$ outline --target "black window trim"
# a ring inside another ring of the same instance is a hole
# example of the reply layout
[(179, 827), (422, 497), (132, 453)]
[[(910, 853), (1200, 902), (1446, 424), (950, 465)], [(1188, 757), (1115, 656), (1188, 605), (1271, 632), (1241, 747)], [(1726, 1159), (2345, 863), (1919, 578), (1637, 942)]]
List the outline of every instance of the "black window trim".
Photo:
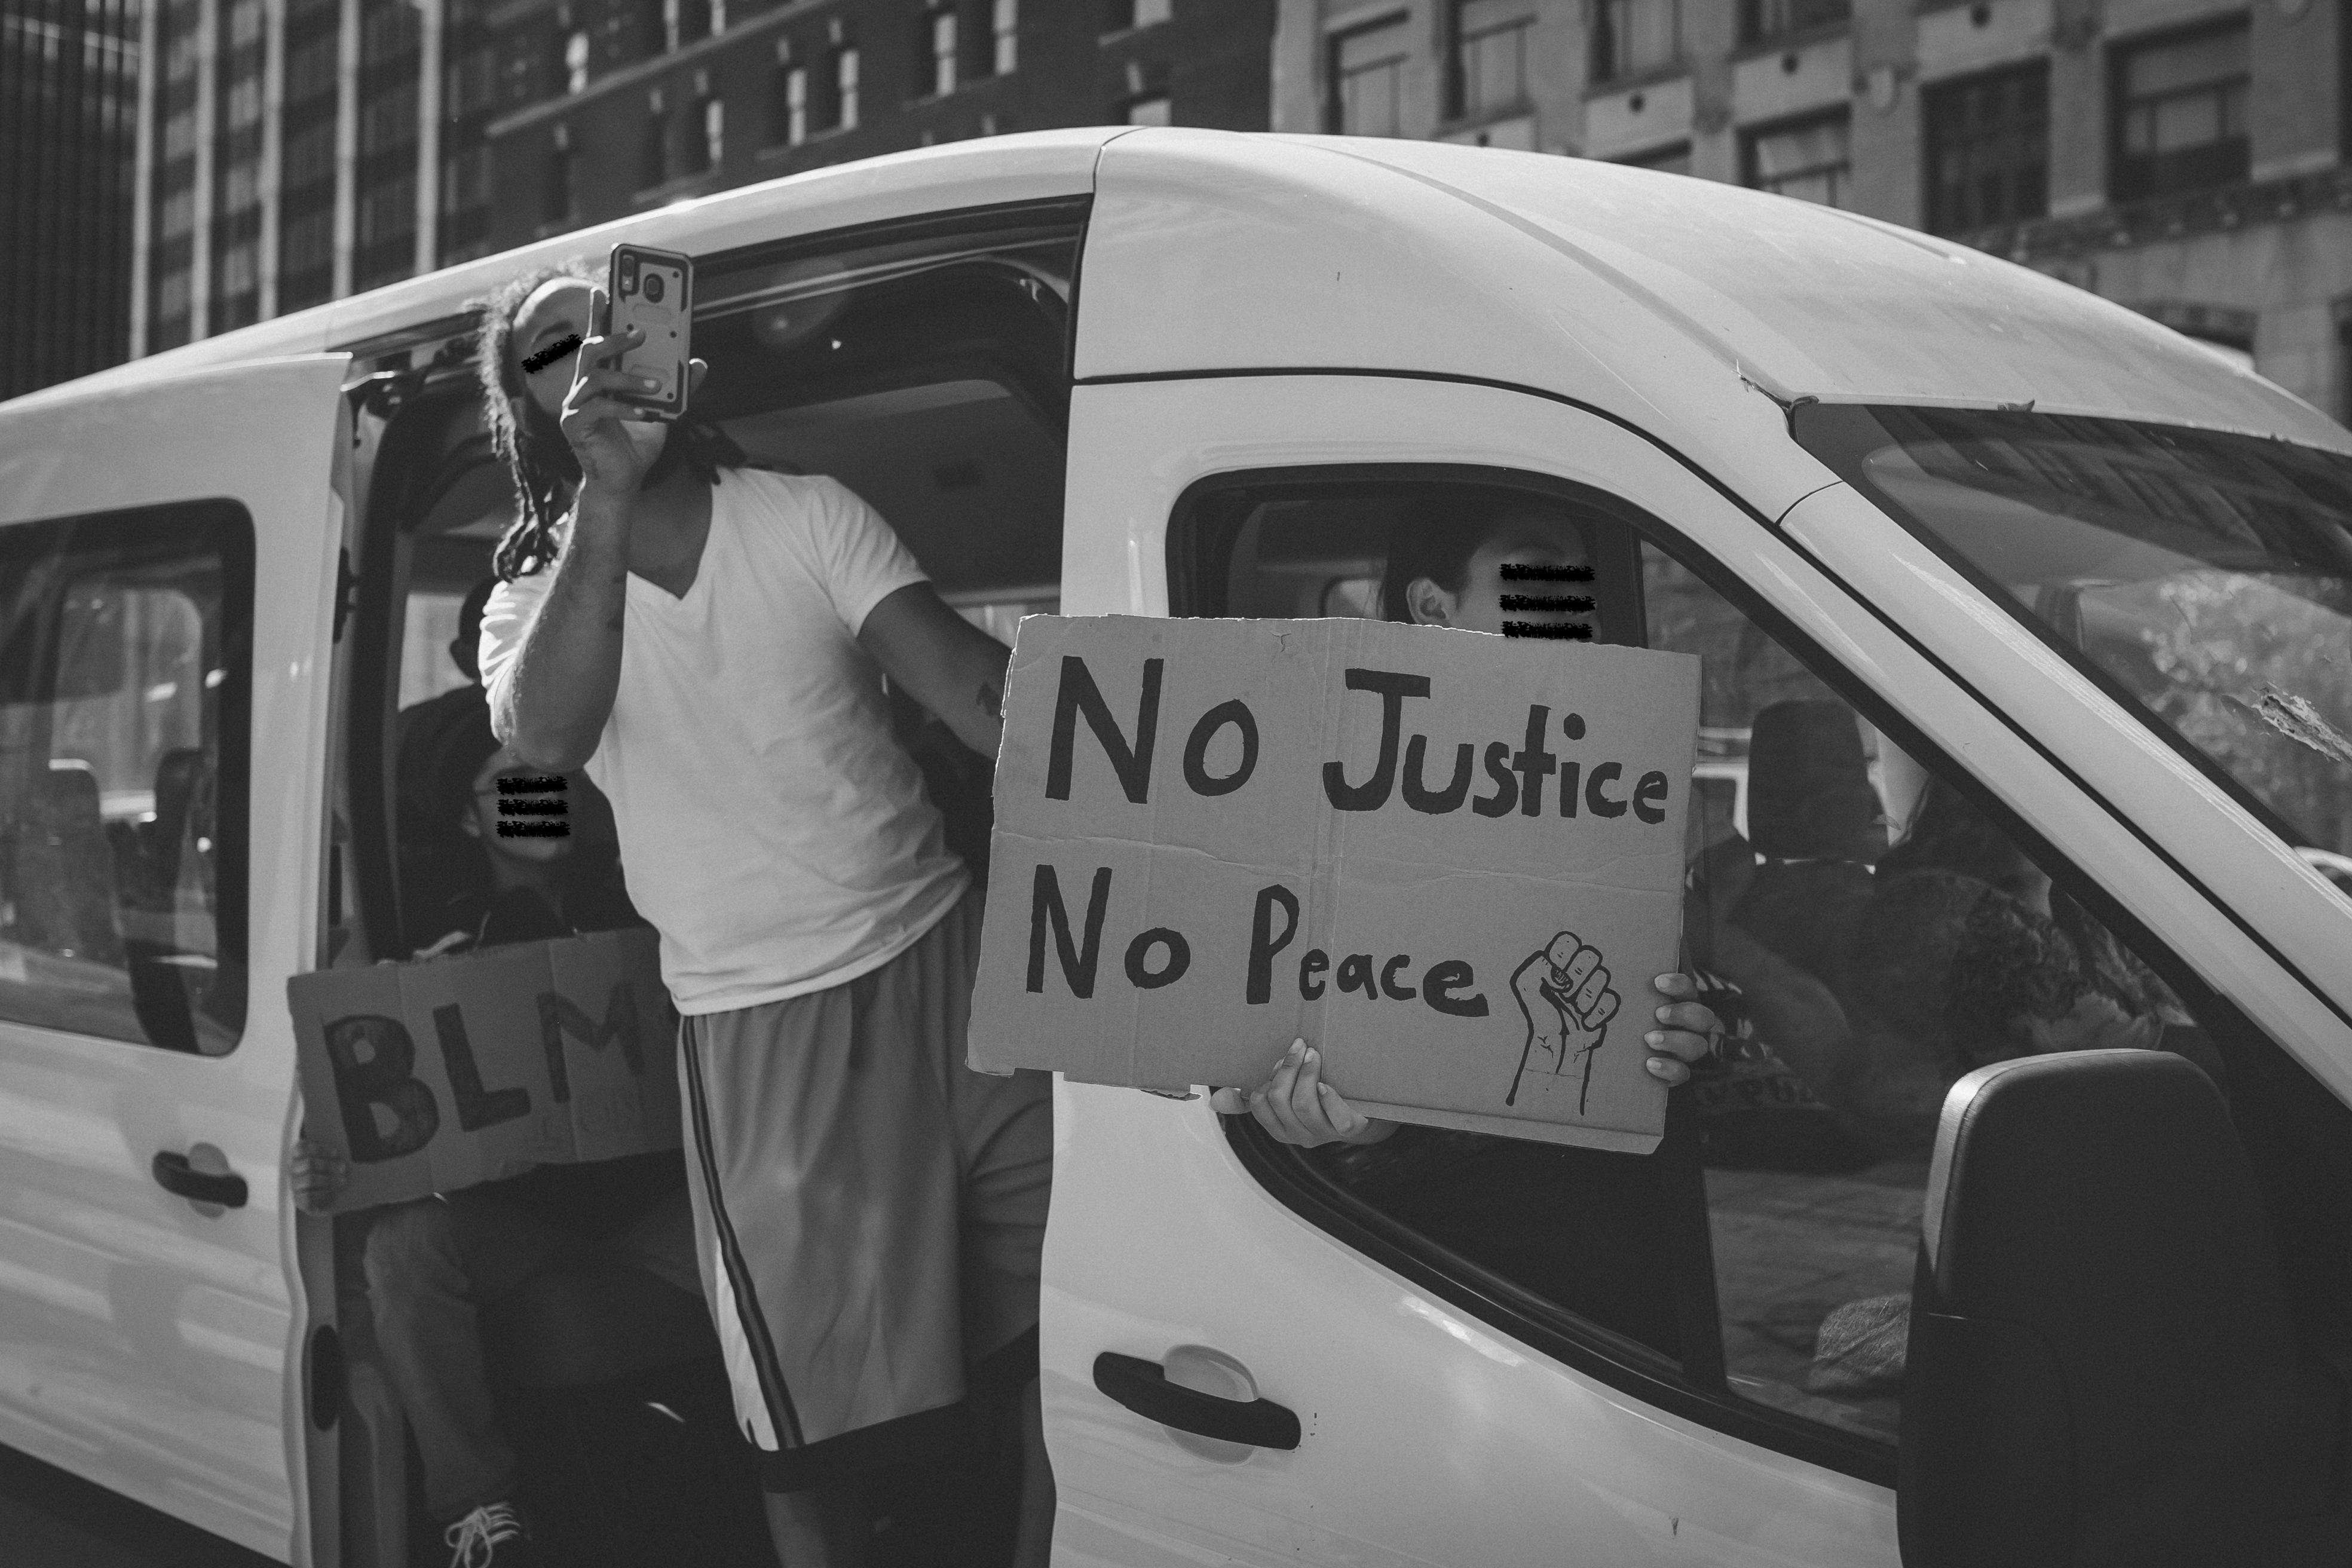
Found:
[[(1199, 498), (1227, 489), (1411, 480), (1503, 485), (1601, 505), (1721, 595), (1913, 759), (1954, 787), (2049, 873), (2055, 883), (2142, 958), (2216, 1040), (2284, 1066), (2315, 1093), (2329, 1095), (2304, 1066), (2207, 983), (2142, 921), (1822, 647), (1678, 529), (1623, 500), (1555, 476), (1486, 464), (1337, 464), (1278, 466), (1204, 475), (1185, 489), (1171, 510), (1166, 559), (1171, 615), (1184, 613), (1178, 590), (1198, 577), (1191, 556)], [(1460, 1277), (1447, 1274), (1437, 1247), (1411, 1239), (1264, 1136), (1246, 1117), (1227, 1119), (1225, 1134), (1242, 1163), (1273, 1195), (1304, 1218), (1511, 1337), (1612, 1388), (1736, 1437), (1889, 1489), (1896, 1485), (1897, 1447), (1711, 1388), (1644, 1347), (1634, 1347), (1557, 1309), (1530, 1312), (1523, 1292), (1470, 1265)], [(1560, 403), (1627, 428), (1702, 479), (1833, 583), (2126, 829), (2340, 1017), (2340, 1009), (2139, 826), (1978, 689), (1759, 512), (1681, 452), (1623, 418), (1555, 393), (1476, 377), (1382, 371), (1266, 369), (1090, 377), (1086, 385), (1230, 376), (1343, 374), (1486, 385)], [(1678, 1318), (1688, 1326), (1694, 1304), (1680, 1300), (1694, 1276), (1677, 1266)]]
[[(215, 866), (214, 921), (217, 973), (234, 972), (239, 991), (236, 1030), (226, 1050), (192, 1053), (201, 1059), (224, 1060), (234, 1056), (246, 1038), (254, 1006), (250, 950), (252, 695), (257, 553), (256, 532), (250, 510), (234, 496), (213, 496), (14, 522), (0, 526), (0, 556), (39, 548), (39, 534), (62, 533), (66, 552), (203, 541), (219, 562), (223, 584), (219, 633), (220, 668), (226, 671), (218, 698), (214, 826), (221, 838)], [(155, 1040), (79, 1036), (145, 1049), (172, 1049)], [(72, 537), (83, 529), (97, 531), (95, 540)], [(0, 1024), (38, 1027), (0, 1017)]]

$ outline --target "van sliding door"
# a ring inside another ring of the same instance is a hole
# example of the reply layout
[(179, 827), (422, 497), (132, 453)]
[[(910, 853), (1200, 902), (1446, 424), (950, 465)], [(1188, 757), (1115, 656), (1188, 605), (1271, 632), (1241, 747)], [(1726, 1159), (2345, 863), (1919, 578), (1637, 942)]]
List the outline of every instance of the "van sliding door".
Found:
[(280, 1172), (296, 1083), (286, 979), (313, 963), (320, 870), (321, 775), (339, 529), (334, 493), (344, 355), (254, 363), (0, 411), (0, 1441), (276, 1558), (306, 1561), (299, 1363), (305, 1321)]

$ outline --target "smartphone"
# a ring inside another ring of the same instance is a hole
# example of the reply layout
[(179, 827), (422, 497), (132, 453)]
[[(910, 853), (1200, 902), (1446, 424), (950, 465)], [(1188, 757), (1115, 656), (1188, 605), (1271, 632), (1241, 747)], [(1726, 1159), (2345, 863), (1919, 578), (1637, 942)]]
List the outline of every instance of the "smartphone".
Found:
[(643, 342), (614, 363), (625, 373), (654, 380), (655, 388), (640, 393), (614, 395), (617, 399), (643, 409), (657, 420), (675, 420), (686, 411), (689, 377), (691, 310), (693, 303), (693, 263), (686, 255), (623, 243), (613, 247), (609, 262), (610, 332), (618, 333), (634, 325), (643, 332)]

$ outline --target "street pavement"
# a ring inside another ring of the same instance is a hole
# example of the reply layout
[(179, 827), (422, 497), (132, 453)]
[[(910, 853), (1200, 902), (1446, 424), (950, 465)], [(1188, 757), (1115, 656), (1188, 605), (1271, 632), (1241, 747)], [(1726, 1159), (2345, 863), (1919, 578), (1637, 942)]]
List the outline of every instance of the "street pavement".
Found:
[(8, 1568), (264, 1568), (268, 1560), (15, 1451), (0, 1450), (0, 1551)]

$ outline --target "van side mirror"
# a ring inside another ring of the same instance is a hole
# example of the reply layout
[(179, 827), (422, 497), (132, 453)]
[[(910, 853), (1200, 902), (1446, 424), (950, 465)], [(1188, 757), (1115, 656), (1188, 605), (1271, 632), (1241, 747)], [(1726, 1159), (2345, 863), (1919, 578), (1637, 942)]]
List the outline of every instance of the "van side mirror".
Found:
[(2162, 1563), (2344, 1563), (2352, 1540), (2347, 1496), (2347, 1391), (2337, 1371), (2297, 1344), (2281, 1267), (2249, 1163), (2218, 1091), (2190, 1062), (2158, 1051), (2099, 1050), (2021, 1058), (1970, 1073), (1947, 1097), (1931, 1164), (1910, 1326), (1899, 1460), (1899, 1538), (1906, 1568), (2124, 1568)]

